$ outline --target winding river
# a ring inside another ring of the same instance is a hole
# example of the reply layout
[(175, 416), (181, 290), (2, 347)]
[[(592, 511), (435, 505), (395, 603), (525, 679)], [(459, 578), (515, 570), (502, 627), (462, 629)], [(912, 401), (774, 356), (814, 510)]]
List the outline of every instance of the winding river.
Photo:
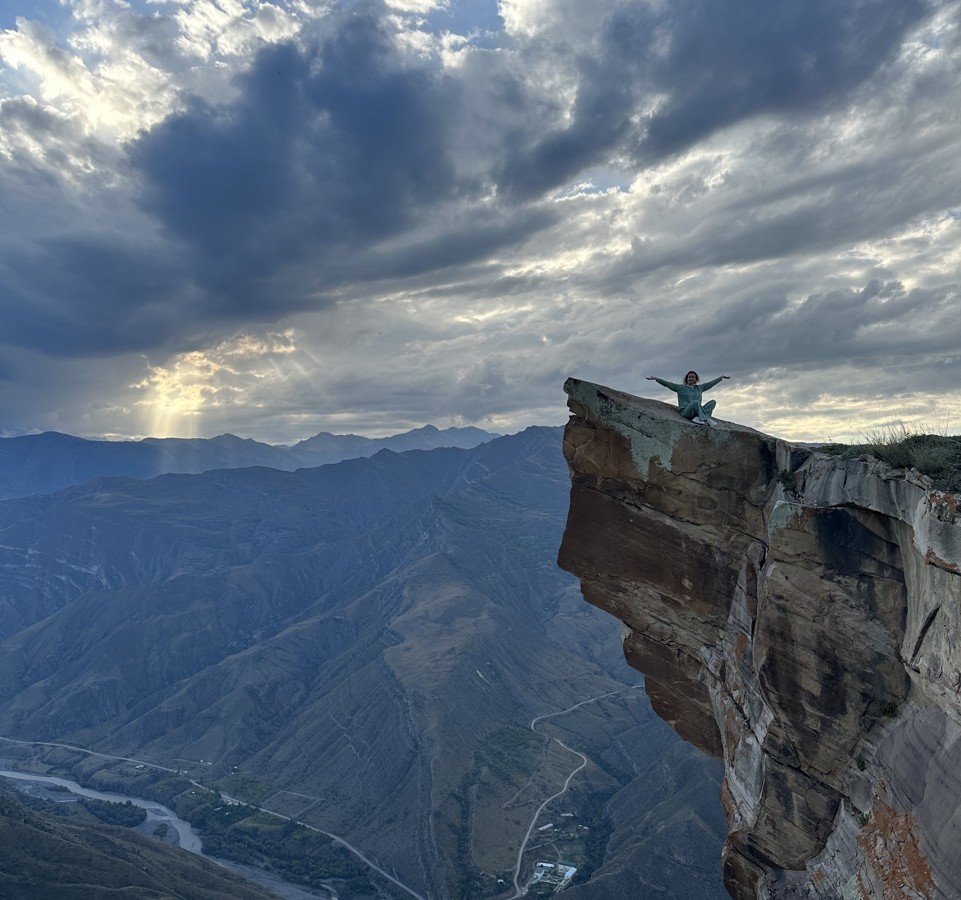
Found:
[(21, 781), (57, 786), (79, 796), (117, 803), (130, 803), (145, 810), (147, 814), (146, 831), (153, 831), (161, 822), (177, 832), (179, 846), (183, 849), (200, 855), (272, 892), (284, 900), (313, 900), (332, 897), (331, 893), (307, 888), (286, 882), (274, 875), (255, 868), (215, 858), (202, 853), (202, 841), (189, 823), (180, 818), (168, 808), (154, 801), (136, 797), (86, 788), (75, 782), (64, 778), (10, 770), (0, 769), (0, 777)]
[(176, 830), (181, 848), (197, 854), (202, 854), (201, 840), (188, 822), (178, 817), (169, 809), (154, 801), (120, 794), (104, 792), (85, 788), (75, 782), (58, 777), (0, 769), (0, 776), (11, 779), (54, 785), (64, 788), (75, 794), (89, 798), (118, 803), (128, 802), (147, 811), (147, 823), (154, 824), (164, 823)]

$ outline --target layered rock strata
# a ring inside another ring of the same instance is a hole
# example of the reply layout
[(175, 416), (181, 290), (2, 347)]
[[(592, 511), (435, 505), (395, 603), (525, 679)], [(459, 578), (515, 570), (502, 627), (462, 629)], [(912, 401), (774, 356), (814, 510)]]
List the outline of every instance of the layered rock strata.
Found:
[(712, 429), (684, 421), (671, 406), (570, 378), (565, 385), (572, 413), (563, 444), (572, 476), (570, 512), (558, 563), (580, 578), (584, 597), (623, 622), (626, 659), (644, 674), (652, 705), (680, 735), (726, 763), (722, 800), (729, 826), (723, 861), (725, 883), (733, 898), (928, 898), (961, 898), (961, 526), (957, 495), (941, 493), (919, 472), (892, 470), (876, 460), (839, 460), (729, 422)]

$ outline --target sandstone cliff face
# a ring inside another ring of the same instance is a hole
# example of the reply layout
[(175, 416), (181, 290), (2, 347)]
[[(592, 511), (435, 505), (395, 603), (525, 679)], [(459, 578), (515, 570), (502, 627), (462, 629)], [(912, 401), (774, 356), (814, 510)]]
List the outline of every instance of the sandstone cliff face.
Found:
[(918, 472), (893, 471), (880, 462), (834, 459), (731, 423), (711, 429), (685, 421), (669, 406), (570, 378), (565, 386), (573, 415), (565, 432), (565, 453), (572, 475), (570, 514), (558, 562), (580, 578), (585, 598), (623, 621), (626, 659), (644, 673), (652, 705), (681, 735), (726, 763), (722, 799), (730, 828), (723, 858), (725, 883), (734, 898), (961, 898), (961, 522), (957, 496), (939, 492)]

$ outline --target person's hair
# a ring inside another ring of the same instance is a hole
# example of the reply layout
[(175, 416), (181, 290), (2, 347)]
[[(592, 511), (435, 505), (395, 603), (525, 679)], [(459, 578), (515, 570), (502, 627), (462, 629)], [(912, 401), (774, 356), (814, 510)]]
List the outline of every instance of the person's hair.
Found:
[(699, 381), (699, 376), (697, 372), (693, 370), (691, 370), (686, 373), (684, 380), (685, 384), (688, 376), (692, 374), (695, 376), (695, 382)]

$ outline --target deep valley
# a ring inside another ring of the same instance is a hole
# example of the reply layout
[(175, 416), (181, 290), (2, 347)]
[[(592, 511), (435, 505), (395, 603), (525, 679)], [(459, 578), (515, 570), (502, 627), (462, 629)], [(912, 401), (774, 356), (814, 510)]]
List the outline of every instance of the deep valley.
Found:
[[(0, 503), (0, 735), (38, 746), (3, 744), (0, 753), (94, 786), (165, 798), (183, 814), (209, 817), (189, 781), (240, 802), (218, 842), (248, 848), (249, 861), (279, 865), (311, 827), (342, 838), (397, 881), (393, 884), (363, 865), (373, 896), (509, 897), (541, 858), (571, 860), (579, 869), (568, 896), (598, 900), (623, 896), (624, 884), (669, 892), (676, 899), (724, 896), (718, 863), (724, 827), (717, 796), (720, 767), (674, 735), (651, 711), (635, 674), (620, 658), (616, 627), (581, 599), (576, 581), (554, 564), (567, 508), (568, 478), (559, 429), (536, 429), (471, 448), (388, 453), (295, 472), (253, 467), (150, 479), (102, 478), (55, 493)], [(534, 813), (582, 763), (567, 789), (534, 820)], [(38, 743), (62, 744), (132, 760), (125, 762)], [(272, 820), (256, 807), (296, 821)]]

